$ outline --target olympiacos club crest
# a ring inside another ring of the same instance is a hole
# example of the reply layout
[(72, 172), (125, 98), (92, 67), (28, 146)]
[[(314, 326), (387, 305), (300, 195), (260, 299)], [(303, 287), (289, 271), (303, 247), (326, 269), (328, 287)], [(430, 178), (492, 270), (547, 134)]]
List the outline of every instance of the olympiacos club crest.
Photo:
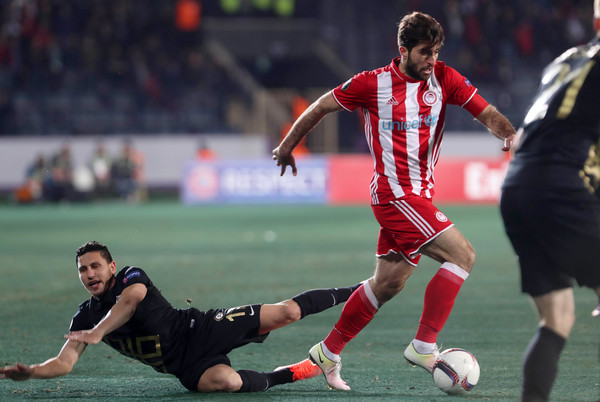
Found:
[(438, 101), (438, 97), (437, 93), (431, 90), (427, 90), (423, 95), (423, 102), (429, 106), (433, 106)]
[(437, 211), (435, 215), (436, 215), (436, 217), (440, 222), (444, 222), (448, 221), (448, 219), (441, 211)]

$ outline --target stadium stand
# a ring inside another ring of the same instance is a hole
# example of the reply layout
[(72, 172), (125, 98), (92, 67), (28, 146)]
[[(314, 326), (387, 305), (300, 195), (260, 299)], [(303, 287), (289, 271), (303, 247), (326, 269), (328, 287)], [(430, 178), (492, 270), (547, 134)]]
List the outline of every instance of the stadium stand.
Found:
[[(380, 1), (367, 3), (357, 0), (221, 0), (217, 1), (169, 0), (150, 2), (142, 0), (88, 1), (62, 0), (3, 0), (0, 7), (0, 135), (108, 135), (219, 132), (223, 133), (265, 130), (277, 131), (281, 123), (289, 120), (289, 115), (278, 117), (270, 127), (245, 124), (234, 111), (250, 116), (256, 112), (253, 90), (267, 91), (284, 110), (290, 95), (277, 99), (277, 90), (285, 89), (295, 92), (332, 88), (353, 73), (385, 64), (396, 54), (395, 25), (400, 16), (415, 8), (437, 17), (446, 29), (446, 43), (441, 57), (471, 79), (488, 99), (494, 103), (517, 125), (533, 92), (539, 69), (555, 54), (590, 37), (591, 2), (584, 0), (508, 0)], [(454, 130), (478, 130), (464, 113), (449, 114), (446, 124)], [(356, 117), (347, 117), (339, 124), (342, 129), (360, 134)], [(339, 145), (342, 151), (355, 150), (351, 136)], [(216, 48), (227, 53), (227, 58), (214, 57)]]

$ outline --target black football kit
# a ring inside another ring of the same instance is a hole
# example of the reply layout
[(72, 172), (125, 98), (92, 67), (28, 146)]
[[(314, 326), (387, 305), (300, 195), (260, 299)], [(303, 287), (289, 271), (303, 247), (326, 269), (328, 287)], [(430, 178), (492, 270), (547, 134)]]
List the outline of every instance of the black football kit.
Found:
[[(137, 267), (126, 266), (113, 277), (114, 285), (99, 299), (92, 297), (81, 304), (70, 325), (70, 331), (89, 330), (100, 322), (117, 301), (124, 289), (139, 282), (147, 287), (147, 293), (128, 322), (105, 336), (103, 342), (125, 355), (151, 366), (157, 371), (175, 375), (186, 388), (196, 392), (199, 379), (207, 369), (218, 364), (232, 365), (227, 354), (234, 349), (252, 342), (263, 342), (268, 334), (259, 335), (261, 303), (230, 308), (201, 311), (195, 308), (176, 309), (165, 299), (143, 270)], [(300, 308), (302, 318), (345, 302), (360, 284), (351, 287), (308, 290), (294, 297)], [(293, 381), (292, 374), (280, 372), (260, 373), (241, 369), (239, 373), (243, 381), (241, 392), (265, 390), (271, 386)]]
[(116, 275), (113, 287), (99, 300), (92, 297), (81, 304), (71, 323), (70, 331), (91, 329), (104, 317), (116, 302), (124, 289), (136, 283), (143, 283), (147, 288), (147, 295), (139, 304), (132, 318), (125, 324), (103, 338), (104, 342), (121, 353), (153, 367), (156, 371), (176, 375), (187, 388), (195, 390), (201, 374), (209, 367), (220, 363), (229, 364), (226, 354), (235, 348), (251, 342), (262, 342), (267, 335), (258, 336), (260, 305), (243, 306), (238, 308), (201, 311), (195, 308), (175, 309), (162, 295), (142, 269), (135, 267), (125, 267)]
[(596, 287), (600, 285), (600, 205), (598, 190), (600, 181), (600, 105), (597, 100), (600, 93), (600, 39), (596, 38), (585, 45), (569, 49), (545, 68), (538, 91), (520, 129), (520, 144), (510, 164), (503, 186), (500, 206), (507, 233), (519, 258), (522, 275), (522, 290), (533, 296), (572, 286), (572, 277), (582, 286)]
[[(510, 165), (503, 185), (500, 206), (506, 232), (519, 258), (522, 291), (535, 298), (572, 287), (574, 278), (579, 286), (600, 287), (600, 206), (598, 191), (600, 180), (600, 104), (597, 99), (600, 92), (600, 41), (598, 37), (585, 45), (569, 49), (545, 68), (539, 89), (519, 131), (520, 143)], [(548, 401), (558, 370), (558, 362), (567, 338), (543, 321), (524, 352), (521, 401)], [(556, 306), (567, 304), (558, 302)]]

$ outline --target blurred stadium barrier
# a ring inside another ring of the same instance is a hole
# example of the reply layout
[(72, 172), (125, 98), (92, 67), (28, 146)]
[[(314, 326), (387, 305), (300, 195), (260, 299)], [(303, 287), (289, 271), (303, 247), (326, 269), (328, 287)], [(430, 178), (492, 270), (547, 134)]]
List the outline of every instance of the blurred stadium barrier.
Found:
[[(372, 172), (372, 160), (369, 154), (315, 154), (297, 159), (298, 175), (294, 178), (289, 170), (283, 178), (271, 158), (272, 143), (267, 136), (257, 135), (191, 135), (100, 137), (94, 136), (72, 137), (0, 137), (0, 192), (11, 192), (23, 182), (26, 170), (38, 155), (51, 156), (68, 143), (71, 149), (73, 168), (79, 171), (88, 166), (96, 145), (101, 142), (110, 156), (117, 156), (126, 138), (144, 157), (144, 169), (145, 184), (148, 190), (166, 190), (175, 195), (179, 191), (183, 202), (188, 204), (217, 203), (301, 203), (359, 204), (369, 203), (368, 185)], [(486, 132), (472, 133), (452, 133), (445, 136), (441, 157), (436, 170), (436, 202), (496, 203), (506, 160), (500, 149), (501, 143)], [(203, 157), (204, 152), (209, 150), (210, 158)]]
[(88, 165), (97, 144), (102, 143), (111, 157), (117, 156), (125, 139), (130, 140), (135, 149), (142, 153), (145, 159), (144, 170), (148, 189), (159, 187), (176, 189), (179, 182), (186, 162), (197, 157), (198, 147), (208, 147), (216, 157), (227, 158), (263, 158), (271, 149), (266, 137), (259, 135), (236, 135), (208, 134), (203, 135), (112, 136), (67, 136), (33, 137), (26, 136), (0, 137), (0, 191), (10, 191), (22, 183), (27, 168), (38, 155), (50, 156), (58, 151), (66, 144), (70, 145), (74, 168)]
[[(287, 175), (280, 177), (280, 168), (274, 168), (273, 163), (267, 159), (253, 160), (194, 161), (188, 162), (181, 184), (181, 199), (186, 204), (257, 204), (308, 203), (341, 205), (370, 203), (369, 184), (371, 179), (373, 162), (370, 155), (335, 155), (324, 157), (305, 157), (297, 160), (298, 176), (292, 176), (289, 167)], [(508, 165), (508, 159), (500, 157), (441, 157), (438, 163), (434, 201), (441, 203), (482, 204), (496, 204), (499, 198), (501, 184)]]

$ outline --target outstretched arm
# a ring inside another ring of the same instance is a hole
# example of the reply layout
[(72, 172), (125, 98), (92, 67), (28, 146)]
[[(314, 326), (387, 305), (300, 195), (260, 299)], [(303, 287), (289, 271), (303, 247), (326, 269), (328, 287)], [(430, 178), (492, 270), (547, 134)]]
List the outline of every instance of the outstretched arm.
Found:
[(495, 136), (500, 139), (505, 140), (502, 149), (504, 151), (510, 151), (516, 133), (514, 128), (508, 119), (501, 114), (493, 105), (489, 105), (475, 118), (479, 121)]
[(145, 298), (147, 291), (146, 285), (141, 284), (134, 284), (124, 290), (118, 301), (98, 324), (90, 330), (72, 332), (65, 336), (66, 342), (58, 355), (40, 364), (28, 365), (17, 363), (13, 366), (0, 368), (0, 378), (8, 378), (17, 381), (21, 381), (33, 378), (52, 378), (65, 375), (69, 373), (85, 349), (86, 345), (99, 343), (103, 336), (126, 323), (133, 315), (140, 302)]
[(277, 148), (273, 149), (273, 160), (277, 161), (277, 166), (281, 166), (281, 175), (283, 176), (288, 165), (291, 166), (294, 177), (297, 173), (294, 157), (292, 155), (293, 150), (300, 142), (319, 122), (323, 117), (329, 113), (341, 110), (342, 108), (335, 100), (330, 91), (322, 96), (308, 107), (300, 117), (295, 121), (290, 130)]
[(69, 373), (85, 349), (87, 344), (71, 340), (67, 340), (60, 352), (57, 356), (39, 364), (27, 365), (21, 363), (17, 363), (13, 366), (9, 366), (0, 368), (0, 378), (6, 378), (18, 381), (23, 381), (32, 378), (38, 378), (43, 379), (48, 378), (52, 378), (65, 375)]
[(140, 283), (136, 283), (126, 288), (121, 294), (118, 301), (95, 327), (89, 330), (71, 332), (64, 337), (67, 339), (88, 344), (96, 344), (100, 342), (105, 335), (122, 326), (130, 320), (139, 304), (145, 297), (147, 293), (147, 289), (145, 285)]

